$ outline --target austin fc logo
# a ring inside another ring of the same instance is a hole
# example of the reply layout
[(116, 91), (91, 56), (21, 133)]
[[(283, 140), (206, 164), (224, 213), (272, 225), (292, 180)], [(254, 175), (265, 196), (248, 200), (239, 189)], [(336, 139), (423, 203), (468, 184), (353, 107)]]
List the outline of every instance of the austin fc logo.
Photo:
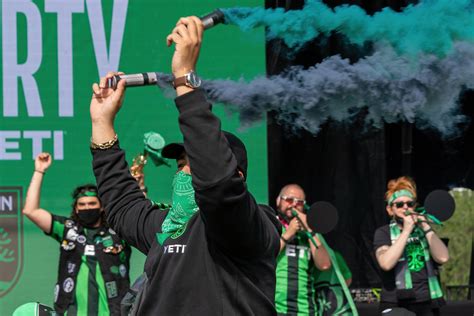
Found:
[(23, 223), (21, 213), (22, 187), (0, 187), (0, 297), (5, 296), (9, 291), (13, 289), (19, 278), (21, 273), (23, 261)]

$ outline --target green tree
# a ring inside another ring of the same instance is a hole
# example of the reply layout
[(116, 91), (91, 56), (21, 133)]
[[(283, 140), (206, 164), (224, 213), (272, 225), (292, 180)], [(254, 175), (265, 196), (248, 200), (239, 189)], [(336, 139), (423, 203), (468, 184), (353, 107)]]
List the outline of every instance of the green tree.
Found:
[[(449, 261), (441, 267), (441, 280), (443, 287), (450, 286), (468, 285), (471, 260), (472, 243), (473, 239), (474, 218), (473, 214), (474, 204), (474, 196), (473, 191), (466, 189), (454, 189), (450, 192), (456, 202), (456, 209), (454, 215), (439, 228), (437, 230), (442, 238), (449, 238), (449, 242), (448, 246), (450, 257)], [(467, 299), (467, 289), (452, 292), (449, 299)]]

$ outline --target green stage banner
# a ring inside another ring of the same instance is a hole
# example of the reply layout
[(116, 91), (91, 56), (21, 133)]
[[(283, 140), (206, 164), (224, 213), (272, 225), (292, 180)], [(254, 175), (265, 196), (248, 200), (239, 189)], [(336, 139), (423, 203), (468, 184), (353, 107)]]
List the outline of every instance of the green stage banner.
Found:
[[(226, 1), (98, 0), (1, 0), (1, 26), (0, 129), (0, 315), (10, 315), (16, 307), (27, 302), (36, 301), (52, 306), (60, 246), (52, 239), (45, 235), (20, 213), (34, 167), (34, 157), (42, 151), (52, 153), (53, 163), (44, 178), (40, 207), (60, 215), (68, 215), (71, 211), (71, 193), (76, 186), (95, 181), (91, 170), (89, 105), (92, 92), (91, 85), (110, 70), (118, 70), (128, 73), (153, 72), (169, 72), (173, 48), (167, 48), (165, 39), (181, 16), (206, 14), (220, 7), (263, 5), (263, 1)], [(251, 78), (265, 73), (265, 42), (263, 29), (244, 33), (232, 26), (219, 25), (206, 31), (197, 71), (203, 79), (228, 78), (232, 79)], [(143, 151), (143, 136), (147, 131), (159, 132), (167, 142), (181, 141), (173, 99), (166, 98), (156, 86), (129, 88), (115, 127), (122, 146), (127, 151), (127, 160), (131, 163), (133, 157)], [(216, 106), (214, 111), (222, 118), (224, 129), (237, 133), (246, 144), (249, 154), (249, 188), (261, 203), (267, 202), (267, 162), (265, 122), (241, 131), (238, 118), (222, 106)], [(170, 162), (171, 167), (164, 166), (156, 167), (150, 163), (145, 167), (146, 181), (151, 199), (161, 202), (170, 202), (171, 180), (176, 167), (174, 162)], [(135, 277), (142, 272), (144, 256), (134, 250), (131, 275)]]

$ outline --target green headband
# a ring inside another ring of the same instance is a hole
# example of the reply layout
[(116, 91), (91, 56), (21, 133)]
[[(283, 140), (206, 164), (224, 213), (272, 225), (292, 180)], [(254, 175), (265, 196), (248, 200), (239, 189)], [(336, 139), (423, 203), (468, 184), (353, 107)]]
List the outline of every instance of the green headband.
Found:
[(98, 196), (97, 192), (93, 191), (85, 191), (77, 195), (76, 200), (82, 197), (96, 197)]
[(391, 205), (394, 200), (398, 198), (403, 196), (408, 197), (413, 199), (414, 197), (412, 193), (408, 190), (404, 189), (400, 190), (399, 190), (393, 193), (391, 197), (388, 200), (388, 204)]

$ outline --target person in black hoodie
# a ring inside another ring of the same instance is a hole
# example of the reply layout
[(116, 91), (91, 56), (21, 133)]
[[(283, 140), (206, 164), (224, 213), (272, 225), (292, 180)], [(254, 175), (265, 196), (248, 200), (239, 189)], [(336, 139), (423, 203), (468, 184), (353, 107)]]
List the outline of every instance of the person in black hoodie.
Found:
[(124, 152), (120, 147), (114, 128), (115, 116), (121, 106), (125, 90), (124, 82), (119, 81), (116, 91), (106, 87), (106, 81), (118, 73), (110, 73), (93, 86), (93, 95), (90, 106), (92, 125), (91, 145), (93, 158), (93, 167), (97, 182), (100, 197), (104, 203), (108, 222), (126, 241), (146, 254), (145, 272), (148, 278), (134, 308), (134, 314), (146, 315), (275, 315), (274, 300), (276, 259), (279, 249), (280, 226), (272, 209), (267, 206), (258, 205), (246, 186), (247, 161), (245, 147), (236, 136), (222, 133), (219, 119), (211, 112), (211, 106), (198, 86), (194, 72), (201, 44), (203, 29), (202, 22), (196, 17), (180, 18), (172, 33), (167, 38), (168, 45), (175, 44), (172, 68), (177, 95), (175, 102), (179, 113), (179, 124), (184, 140), (182, 156), (177, 157), (178, 170), (173, 181), (172, 208), (162, 211), (145, 198), (129, 171)]

